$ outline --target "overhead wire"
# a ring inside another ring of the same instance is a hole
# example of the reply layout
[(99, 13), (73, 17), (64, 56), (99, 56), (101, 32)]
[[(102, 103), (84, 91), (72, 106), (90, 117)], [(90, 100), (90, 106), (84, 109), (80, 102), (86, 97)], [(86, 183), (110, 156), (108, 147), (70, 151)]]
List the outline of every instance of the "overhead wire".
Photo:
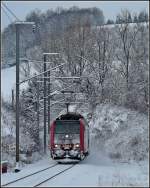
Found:
[[(2, 4), (7, 10), (15, 19), (15, 21), (21, 21), (15, 14), (12, 10), (11, 11), (9, 7), (8, 9), (8, 6), (4, 3), (2, 1)], [(23, 34), (22, 32), (22, 36), (25, 38), (24, 32)], [(26, 52), (25, 53), (26, 55)]]
[(14, 18), (18, 21), (20, 21), (20, 19), (13, 13), (14, 12), (10, 10), (5, 4), (5, 3), (2, 2), (2, 4), (9, 12), (13, 17), (16, 17)]
[(3, 11), (11, 23), (13, 23), (13, 21), (9, 15), (7, 14), (6, 10), (2, 7), (1, 7)]

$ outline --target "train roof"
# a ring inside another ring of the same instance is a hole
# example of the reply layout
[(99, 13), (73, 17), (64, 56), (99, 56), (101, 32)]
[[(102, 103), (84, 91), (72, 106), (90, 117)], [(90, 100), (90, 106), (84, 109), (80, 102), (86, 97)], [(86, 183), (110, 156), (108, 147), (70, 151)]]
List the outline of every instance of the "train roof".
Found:
[(72, 112), (70, 112), (68, 113), (60, 115), (57, 119), (56, 117), (56, 120), (79, 120), (80, 118), (84, 118), (81, 114)]

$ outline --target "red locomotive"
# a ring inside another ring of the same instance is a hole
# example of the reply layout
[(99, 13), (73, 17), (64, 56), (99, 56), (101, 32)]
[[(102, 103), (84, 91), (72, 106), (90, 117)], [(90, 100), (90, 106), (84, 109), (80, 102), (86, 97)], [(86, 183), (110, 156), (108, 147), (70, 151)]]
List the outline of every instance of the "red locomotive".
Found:
[(68, 159), (73, 159), (82, 160), (88, 155), (89, 151), (89, 127), (85, 119), (82, 115), (75, 113), (67, 113), (60, 116), (54, 120), (50, 127), (50, 151), (52, 159), (56, 160), (70, 158)]

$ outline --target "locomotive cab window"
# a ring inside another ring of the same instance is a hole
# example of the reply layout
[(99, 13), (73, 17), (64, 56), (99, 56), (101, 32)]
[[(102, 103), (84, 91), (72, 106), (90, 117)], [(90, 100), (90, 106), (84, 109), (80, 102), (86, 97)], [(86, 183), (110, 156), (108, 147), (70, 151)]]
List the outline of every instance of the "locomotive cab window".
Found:
[(80, 125), (79, 121), (73, 121), (65, 120), (67, 121), (63, 120), (57, 120), (56, 123), (55, 130), (55, 134), (67, 134), (65, 133), (79, 134), (80, 132)]

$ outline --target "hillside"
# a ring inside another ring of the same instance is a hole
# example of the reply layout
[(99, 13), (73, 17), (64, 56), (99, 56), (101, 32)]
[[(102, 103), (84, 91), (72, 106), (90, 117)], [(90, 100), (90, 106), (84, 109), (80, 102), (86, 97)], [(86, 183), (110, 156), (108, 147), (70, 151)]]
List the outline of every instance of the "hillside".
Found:
[[(17, 100), (15, 89), (16, 89), (16, 65), (15, 36), (16, 32), (14, 23), (9, 25), (2, 34), (2, 90), (1, 94), (2, 98), (1, 112), (2, 134), (2, 161), (8, 161), (8, 173), (3, 174), (3, 183), (6, 183), (17, 178), (27, 175), (20, 180), (12, 183), (15, 187), (25, 185), (36, 186), (40, 185), (51, 186), (100, 186), (148, 186), (148, 170), (149, 136), (148, 131), (149, 91), (148, 87), (149, 69), (149, 25), (147, 13), (143, 11), (138, 14), (133, 15), (127, 10), (123, 10), (116, 17), (115, 23), (110, 20), (106, 21), (102, 11), (97, 8), (83, 8), (73, 7), (69, 9), (64, 9), (60, 7), (54, 10), (50, 9), (46, 12), (42, 12), (38, 10), (34, 10), (27, 15), (25, 20), (35, 22), (36, 28), (34, 29), (25, 25), (20, 24), (20, 39), (19, 43), (20, 59), (19, 71), (20, 81), (19, 100)], [(50, 127), (51, 123), (59, 116), (67, 112), (77, 112), (86, 117), (79, 121), (65, 121), (64, 125), (60, 120)], [(16, 150), (16, 121), (16, 104), (19, 104), (19, 144), (19, 149)], [(77, 164), (57, 164), (53, 159), (58, 156), (66, 162), (73, 158), (83, 159)], [(21, 172), (13, 173), (15, 166)], [(17, 151), (20, 158), (18, 163), (16, 157)], [(90, 147), (88, 148), (86, 143), (90, 143)], [(29, 173), (35, 172), (34, 176)], [(89, 151), (89, 155), (84, 157)]]
[[(20, 57), (24, 58), (26, 57), (30, 59), (30, 54), (33, 52), (31, 51), (37, 49), (39, 52), (35, 58), (35, 53), (33, 59), (40, 60), (39, 53), (45, 50), (47, 43), (51, 37), (55, 40), (56, 40), (64, 35), (64, 32), (69, 29), (72, 24), (77, 24), (81, 25), (86, 22), (88, 21), (91, 25), (99, 25), (103, 23), (104, 23), (104, 18), (103, 13), (100, 9), (94, 8), (79, 9), (78, 7), (73, 7), (69, 9), (63, 9), (59, 8), (54, 11), (50, 9), (46, 12), (42, 13), (38, 10), (34, 10), (26, 16), (26, 21), (30, 21), (35, 22), (36, 28), (35, 32), (32, 32), (32, 28), (28, 27), (24, 27), (21, 29), (20, 40)], [(14, 24), (10, 24), (4, 31), (2, 34), (2, 39), (3, 43), (2, 50), (2, 67), (6, 67), (9, 66), (15, 62), (15, 26)], [(50, 47), (48, 48), (52, 48), (54, 51), (55, 45), (55, 44)], [(58, 49), (59, 51), (62, 49)]]
[[(64, 99), (64, 98), (73, 102), (78, 101), (80, 97), (88, 103), (86, 111), (93, 111), (92, 115), (94, 128), (98, 133), (100, 137), (108, 141), (104, 143), (110, 156), (117, 156), (125, 159), (129, 158), (139, 160), (146, 157), (143, 153), (142, 149), (147, 150), (144, 144), (147, 140), (147, 135), (142, 139), (141, 134), (146, 134), (146, 128), (142, 128), (139, 124), (142, 118), (146, 125), (146, 119), (149, 106), (148, 97), (148, 60), (149, 56), (148, 51), (148, 32), (149, 26), (148, 22), (128, 23), (129, 11), (123, 11), (119, 14), (119, 18), (126, 21), (122, 23), (100, 26), (105, 23), (103, 12), (98, 8), (80, 9), (75, 7), (67, 10), (59, 9), (54, 11), (50, 10), (44, 13), (36, 10), (27, 15), (26, 21), (34, 21), (36, 24), (36, 29), (33, 34), (32, 28), (27, 27), (20, 30), (20, 81), (31, 76), (35, 73), (37, 74), (43, 72), (43, 52), (59, 52), (59, 57), (51, 56), (46, 59), (52, 63), (47, 64), (47, 68), (53, 68), (65, 62), (66, 65), (50, 73), (52, 77), (58, 76), (62, 77), (73, 76), (81, 77), (79, 80), (68, 80), (52, 78), (50, 86), (51, 99), (51, 103)], [(4, 67), (12, 67), (2, 69), (2, 98), (5, 105), (9, 107), (2, 112), (7, 112), (11, 105), (11, 92), (15, 87), (15, 66), (11, 66), (15, 64), (15, 26), (11, 23), (2, 34), (3, 45), (2, 48), (2, 61)], [(22, 127), (25, 135), (30, 137), (34, 142), (36, 150), (39, 144), (37, 137), (37, 113), (36, 109), (37, 101), (37, 80), (33, 79), (20, 86), (20, 114), (22, 118)], [(51, 109), (50, 121), (65, 109), (65, 105), (59, 104), (55, 104)], [(79, 92), (80, 96), (74, 94), (67, 99), (60, 91), (67, 87), (74, 92)], [(43, 94), (44, 90), (41, 78), (37, 78), (40, 80), (39, 88), (40, 108), (43, 109)], [(133, 133), (133, 140), (126, 141), (128, 131)], [(115, 145), (118, 145), (116, 153), (111, 152), (111, 149), (115, 150)], [(116, 107), (110, 107), (112, 112), (108, 110), (110, 104)], [(98, 116), (98, 113), (103, 114), (100, 120)], [(42, 117), (40, 128), (43, 131)], [(130, 115), (122, 109), (128, 109)], [(44, 115), (41, 109), (40, 118)], [(126, 152), (129, 149), (130, 151), (134, 148), (134, 152)], [(139, 126), (143, 132), (136, 132), (136, 130), (140, 131)], [(142, 144), (141, 151), (138, 143)], [(137, 119), (134, 123), (134, 115)], [(112, 141), (116, 144), (111, 146)], [(107, 104), (104, 108), (102, 104)], [(119, 139), (115, 139), (116, 134)], [(117, 108), (121, 111), (120, 115)], [(140, 152), (138, 155), (136, 149)], [(130, 127), (130, 120), (132, 125)], [(124, 148), (122, 152), (121, 148)]]
[(125, 162), (132, 161), (136, 161), (147, 160), (148, 158), (148, 150), (149, 152), (148, 143), (148, 117), (145, 115), (125, 108), (112, 105), (108, 104), (102, 104), (97, 106), (90, 122), (91, 131), (92, 137), (95, 141), (94, 145), (98, 148), (103, 150), (107, 153), (109, 157), (115, 160), (120, 160)]
[[(88, 184), (89, 185), (101, 186), (105, 185), (112, 186), (131, 186), (148, 186), (148, 171), (147, 167), (148, 161), (148, 117), (145, 115), (125, 108), (112, 105), (108, 104), (101, 104), (91, 111), (84, 110), (83, 105), (79, 108), (75, 108), (75, 106), (70, 107), (70, 111), (76, 111), (82, 113), (87, 119), (89, 123), (90, 127), (90, 155), (82, 163), (84, 164), (77, 165), (76, 170), (78, 174), (82, 172), (82, 178), (77, 177), (79, 181), (75, 181), (71, 177), (77, 178), (74, 170), (70, 172), (70, 181), (63, 181), (63, 185), (69, 186), (71, 182), (75, 185), (79, 186)], [(21, 176), (22, 172), (25, 174), (31, 173), (31, 166), (33, 172), (43, 167), (47, 167), (47, 163), (53, 164), (54, 162), (49, 158), (49, 154), (43, 157), (40, 153), (34, 152), (31, 160), (33, 164), (27, 165), (26, 162), (26, 158), (24, 154), (20, 154), (21, 160), (23, 162), (25, 162), (22, 167), (23, 170), (20, 175), (18, 173), (18, 177)], [(9, 110), (8, 112), (3, 106), (2, 111), (2, 129), (3, 137), (5, 134), (5, 142), (11, 141), (9, 137), (11, 134), (12, 138), (11, 143), (8, 144), (12, 146), (14, 142), (15, 144), (14, 134), (10, 133), (10, 130), (14, 132), (13, 123), (12, 128), (8, 127), (13, 120), (14, 113)], [(14, 166), (15, 159), (12, 151), (8, 154), (3, 151), (2, 160), (8, 160), (10, 169)], [(20, 143), (22, 148), (27, 148), (29, 143), (33, 143), (34, 142), (22, 134)], [(9, 172), (8, 175), (3, 177), (3, 183), (9, 182), (10, 178), (8, 182)], [(86, 178), (88, 174), (93, 179), (87, 180)], [(11, 175), (11, 180), (15, 179), (15, 174)], [(31, 186), (34, 182), (34, 180), (33, 182), (29, 182)], [(54, 182), (54, 185), (60, 184), (55, 182)], [(109, 181), (107, 177), (109, 173)], [(92, 174), (94, 170), (94, 177)], [(7, 115), (7, 122), (6, 119), (6, 113)]]

